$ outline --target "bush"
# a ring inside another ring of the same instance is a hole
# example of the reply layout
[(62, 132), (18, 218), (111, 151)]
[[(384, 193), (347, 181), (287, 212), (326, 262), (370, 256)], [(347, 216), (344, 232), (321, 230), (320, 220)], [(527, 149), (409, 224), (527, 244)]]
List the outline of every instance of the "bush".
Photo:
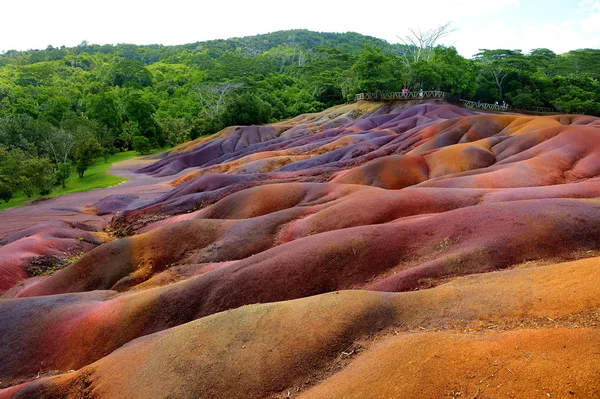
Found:
[(166, 141), (169, 145), (174, 146), (178, 145), (190, 140), (190, 129), (187, 125), (183, 119), (169, 118), (164, 118), (159, 120), (159, 125), (165, 137)]
[(0, 200), (2, 200), (7, 203), (13, 196), (13, 188), (8, 184), (4, 182), (0, 182)]
[(76, 147), (75, 150), (76, 170), (80, 178), (82, 178), (85, 172), (89, 167), (93, 165), (98, 157), (102, 155), (102, 148), (96, 139), (92, 138), (85, 141), (79, 142)]
[(101, 151), (102, 155), (103, 158), (105, 163), (109, 162), (108, 161), (108, 160), (113, 153), (110, 148), (103, 147)]
[(222, 118), (216, 117), (210, 118), (204, 117), (200, 117), (193, 121), (190, 131), (190, 138), (193, 140), (199, 137), (213, 134), (221, 130), (226, 126), (223, 121), (219, 120)]
[(69, 163), (62, 163), (58, 171), (56, 173), (56, 177), (58, 184), (59, 182), (64, 189), (66, 186), (66, 181), (70, 178), (71, 170), (71, 164)]
[(151, 148), (150, 142), (146, 137), (142, 136), (137, 136), (133, 138), (133, 149), (137, 151), (142, 155), (143, 155), (148, 152)]
[(20, 175), (16, 180), (18, 186), (28, 198), (31, 198), (35, 191), (35, 187), (33, 183), (30, 178)]
[(56, 181), (54, 166), (48, 158), (32, 158), (27, 160), (23, 164), (23, 171), (26, 177), (34, 188), (42, 195), (46, 195), (49, 194)]
[(237, 101), (230, 106), (223, 117), (224, 125), (253, 125), (265, 123), (270, 121), (272, 113), (272, 106), (253, 94), (243, 94)]

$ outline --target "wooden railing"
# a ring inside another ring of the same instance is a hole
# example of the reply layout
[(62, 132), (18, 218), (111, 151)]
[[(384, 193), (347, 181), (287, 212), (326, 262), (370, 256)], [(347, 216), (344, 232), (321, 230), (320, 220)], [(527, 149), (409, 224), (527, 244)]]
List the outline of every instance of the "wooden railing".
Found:
[(462, 100), (461, 98), (460, 102), (464, 104), (466, 106), (471, 108), (486, 109), (502, 111), (506, 111), (510, 109), (510, 108), (505, 105), (495, 104), (484, 103), (467, 100)]
[(384, 92), (370, 93), (360, 93), (356, 95), (356, 100), (402, 100), (425, 99), (439, 98), (440, 99), (448, 99), (453, 96), (449, 93), (441, 91), (424, 91), (422, 92), (410, 92), (406, 93), (398, 92), (392, 92), (388, 93)]
[(454, 96), (450, 93), (441, 91), (425, 91), (421, 92), (410, 92), (406, 93), (400, 92), (394, 92), (360, 93), (356, 95), (356, 100), (370, 101), (385, 100), (409, 100), (432, 99), (443, 99), (461, 102), (461, 103), (470, 108), (501, 111), (531, 111), (539, 113), (554, 113), (558, 112), (554, 108), (544, 107), (521, 107), (517, 108), (504, 105), (477, 102), (469, 100), (459, 99)]
[(557, 112), (555, 109), (546, 107), (517, 107), (519, 108), (498, 104), (494, 104), (484, 103), (461, 99), (460, 101), (466, 106), (471, 108), (486, 109), (501, 111), (520, 111), (518, 110), (527, 111), (532, 111), (540, 113), (553, 113)]

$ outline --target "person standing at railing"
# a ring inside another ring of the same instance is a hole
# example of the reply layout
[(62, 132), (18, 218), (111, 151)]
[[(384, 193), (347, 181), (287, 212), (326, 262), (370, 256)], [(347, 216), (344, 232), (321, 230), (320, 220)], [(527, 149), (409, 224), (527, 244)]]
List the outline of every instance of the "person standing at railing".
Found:
[(422, 100), (424, 93), (422, 87), (419, 92), (419, 96)]
[(409, 89), (405, 87), (402, 90), (402, 95), (403, 97), (407, 97), (408, 95)]

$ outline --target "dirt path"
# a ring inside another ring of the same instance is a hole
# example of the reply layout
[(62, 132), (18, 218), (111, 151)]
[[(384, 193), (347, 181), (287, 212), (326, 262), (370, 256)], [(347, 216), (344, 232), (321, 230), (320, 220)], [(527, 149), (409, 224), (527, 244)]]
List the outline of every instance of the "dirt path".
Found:
[(133, 172), (141, 167), (156, 161), (138, 158), (117, 163), (108, 171), (112, 174), (128, 178), (128, 181), (117, 186), (70, 194), (63, 195), (52, 199), (42, 200), (32, 204), (0, 211), (0, 239), (6, 235), (23, 229), (39, 223), (54, 220), (85, 223), (102, 229), (110, 219), (111, 215), (100, 216), (83, 213), (78, 209), (84, 206), (95, 202), (110, 195), (123, 194), (133, 194), (139, 196), (138, 202), (150, 200), (173, 188), (165, 183), (172, 180), (174, 176), (159, 178)]

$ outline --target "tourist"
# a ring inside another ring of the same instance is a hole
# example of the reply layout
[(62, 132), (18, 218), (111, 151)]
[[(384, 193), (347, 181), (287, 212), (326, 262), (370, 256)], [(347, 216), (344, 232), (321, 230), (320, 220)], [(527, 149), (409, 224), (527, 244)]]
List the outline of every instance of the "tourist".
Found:
[(423, 98), (424, 93), (423, 95), (423, 89), (421, 88), (419, 92), (419, 97), (422, 98)]

